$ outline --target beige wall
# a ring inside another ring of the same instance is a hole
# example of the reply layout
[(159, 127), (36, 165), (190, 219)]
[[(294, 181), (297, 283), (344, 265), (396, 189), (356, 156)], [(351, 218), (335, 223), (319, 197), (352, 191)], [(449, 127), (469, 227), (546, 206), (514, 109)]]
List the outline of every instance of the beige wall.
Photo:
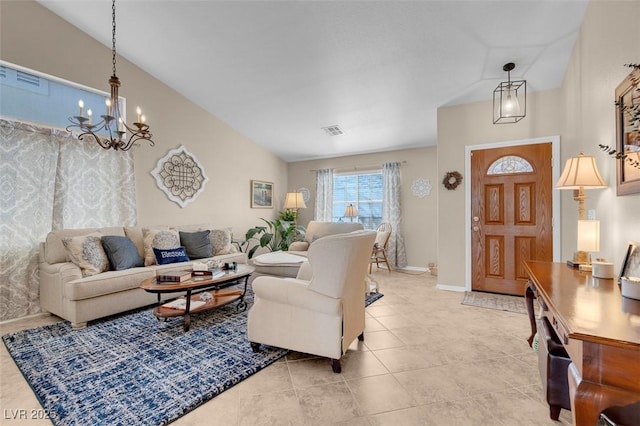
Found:
[[(260, 217), (275, 217), (276, 209), (250, 209), (250, 179), (256, 179), (274, 182), (276, 200), (282, 199), (286, 190), (287, 178), (286, 163), (242, 135), (217, 118), (190, 102), (170, 88), (122, 58), (118, 58), (117, 71), (122, 84), (120, 94), (127, 98), (129, 123), (134, 119), (135, 106), (142, 106), (151, 126), (155, 147), (141, 146), (134, 151), (139, 224), (176, 224), (209, 222), (222, 227), (232, 227), (237, 235), (258, 224)], [(35, 2), (30, 1), (16, 2), (2, 1), (0, 5), (0, 58), (12, 63), (101, 90), (108, 90), (108, 79), (111, 73), (111, 51)], [(202, 164), (209, 179), (204, 191), (195, 201), (183, 208), (172, 202), (158, 188), (150, 172), (167, 151), (183, 144)], [(71, 113), (75, 111), (76, 105), (61, 106)]]
[[(640, 18), (640, 2), (592, 1), (588, 6), (583, 25), (561, 89), (532, 94), (528, 98), (527, 117), (517, 124), (493, 125), (491, 116), (492, 108), (491, 102), (481, 102), (438, 109), (438, 165), (439, 175), (451, 170), (464, 170), (465, 146), (560, 135), (561, 139), (561, 168), (566, 159), (581, 152), (596, 156), (601, 173), (610, 186), (607, 190), (589, 190), (586, 209), (595, 209), (601, 222), (602, 243), (599, 255), (613, 261), (617, 272), (620, 265), (627, 240), (640, 240), (640, 194), (621, 197), (615, 196), (615, 163), (599, 150), (598, 143), (613, 145), (615, 138), (614, 105), (613, 101), (615, 88), (629, 72), (621, 64), (640, 61), (640, 28), (637, 24)], [(461, 268), (465, 250), (465, 195), (463, 191), (447, 191), (439, 186), (438, 229), (439, 286), (463, 289), (466, 282), (465, 268)], [(570, 258), (575, 250), (577, 208), (570, 191), (561, 191), (561, 219), (555, 221), (556, 226), (561, 226), (561, 259)]]
[[(425, 268), (429, 262), (435, 262), (437, 257), (437, 244), (436, 240), (437, 226), (437, 188), (439, 181), (436, 163), (436, 147), (429, 148), (404, 150), (380, 153), (289, 163), (288, 167), (289, 185), (289, 190), (295, 190), (302, 187), (310, 188), (311, 198), (307, 209), (301, 210), (299, 223), (306, 225), (313, 218), (315, 202), (315, 170), (326, 168), (334, 168), (338, 172), (346, 172), (376, 169), (381, 169), (383, 162), (406, 161), (401, 167), (401, 174), (402, 190), (401, 195), (402, 217), (402, 227), (401, 232), (404, 236), (408, 266)], [(411, 184), (418, 178), (428, 179), (433, 187), (430, 195), (422, 198), (413, 195), (411, 191)]]
[[(614, 262), (616, 274), (621, 264), (628, 240), (640, 241), (640, 194), (616, 196), (616, 175), (615, 162), (598, 148), (598, 143), (615, 147), (615, 119), (614, 90), (631, 71), (622, 64), (640, 62), (640, 1), (591, 1), (588, 6), (580, 33), (563, 85), (563, 133), (562, 156), (563, 160), (580, 152), (596, 156), (600, 172), (609, 185), (608, 189), (587, 191), (587, 209), (594, 209), (601, 222), (601, 245), (599, 255)], [(563, 191), (562, 225), (563, 258), (568, 258), (575, 249), (577, 212), (576, 203)]]

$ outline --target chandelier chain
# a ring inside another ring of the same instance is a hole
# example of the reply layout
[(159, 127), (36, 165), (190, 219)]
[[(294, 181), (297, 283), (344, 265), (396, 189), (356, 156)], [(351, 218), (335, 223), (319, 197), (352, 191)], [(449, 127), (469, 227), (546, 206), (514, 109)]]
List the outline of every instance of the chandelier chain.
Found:
[(112, 3), (112, 60), (113, 74), (115, 77), (116, 73), (116, 13), (115, 0), (113, 0)]

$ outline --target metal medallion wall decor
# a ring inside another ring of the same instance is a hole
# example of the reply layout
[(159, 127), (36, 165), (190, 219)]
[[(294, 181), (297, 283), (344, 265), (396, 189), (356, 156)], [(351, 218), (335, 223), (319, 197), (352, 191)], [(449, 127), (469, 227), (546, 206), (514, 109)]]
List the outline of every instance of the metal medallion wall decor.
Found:
[(429, 195), (431, 191), (432, 187), (429, 180), (422, 178), (417, 178), (412, 184), (411, 188), (413, 195), (422, 198)]
[(203, 168), (194, 155), (188, 151), (182, 144), (180, 147), (169, 151), (165, 156), (158, 161), (157, 165), (151, 173), (155, 177), (157, 185), (167, 196), (170, 200), (178, 204), (183, 208), (189, 203), (195, 200), (202, 191), (208, 179), (204, 172)]

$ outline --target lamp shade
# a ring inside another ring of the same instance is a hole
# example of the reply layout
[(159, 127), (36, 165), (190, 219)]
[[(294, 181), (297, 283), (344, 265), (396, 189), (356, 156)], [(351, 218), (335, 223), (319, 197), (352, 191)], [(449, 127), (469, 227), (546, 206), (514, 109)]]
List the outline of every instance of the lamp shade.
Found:
[(350, 205), (346, 207), (344, 215), (344, 217), (356, 217), (358, 216), (358, 212), (357, 207), (352, 204), (350, 204)]
[(579, 251), (590, 252), (599, 252), (600, 223), (598, 220), (579, 220), (578, 223), (577, 248)]
[(302, 208), (307, 208), (303, 196), (302, 192), (290, 192), (286, 194), (284, 206), (285, 209), (292, 209), (296, 210)]
[(598, 170), (594, 156), (586, 156), (581, 152), (578, 157), (569, 158), (566, 162), (561, 176), (556, 184), (556, 188), (561, 189), (578, 189), (581, 187), (586, 189), (595, 188), (606, 188), (607, 185), (602, 178)]

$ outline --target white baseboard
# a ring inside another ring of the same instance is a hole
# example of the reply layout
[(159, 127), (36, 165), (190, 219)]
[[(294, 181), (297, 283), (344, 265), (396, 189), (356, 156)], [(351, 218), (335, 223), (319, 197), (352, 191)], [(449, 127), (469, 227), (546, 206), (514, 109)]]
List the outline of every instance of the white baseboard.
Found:
[(2, 321), (0, 321), (0, 324), (6, 324), (11, 323), (17, 321), (34, 318), (42, 316), (51, 316), (52, 314), (48, 312), (40, 312), (38, 313), (32, 314), (20, 317), (10, 319)]
[(442, 284), (437, 284), (436, 287), (437, 289), (442, 290), (458, 292), (463, 292), (465, 291), (465, 287), (461, 286), (448, 285)]
[(406, 267), (399, 268), (397, 267), (392, 269), (403, 271), (401, 270), (412, 271), (424, 272), (428, 271), (428, 268), (424, 267), (410, 266), (404, 266)]

